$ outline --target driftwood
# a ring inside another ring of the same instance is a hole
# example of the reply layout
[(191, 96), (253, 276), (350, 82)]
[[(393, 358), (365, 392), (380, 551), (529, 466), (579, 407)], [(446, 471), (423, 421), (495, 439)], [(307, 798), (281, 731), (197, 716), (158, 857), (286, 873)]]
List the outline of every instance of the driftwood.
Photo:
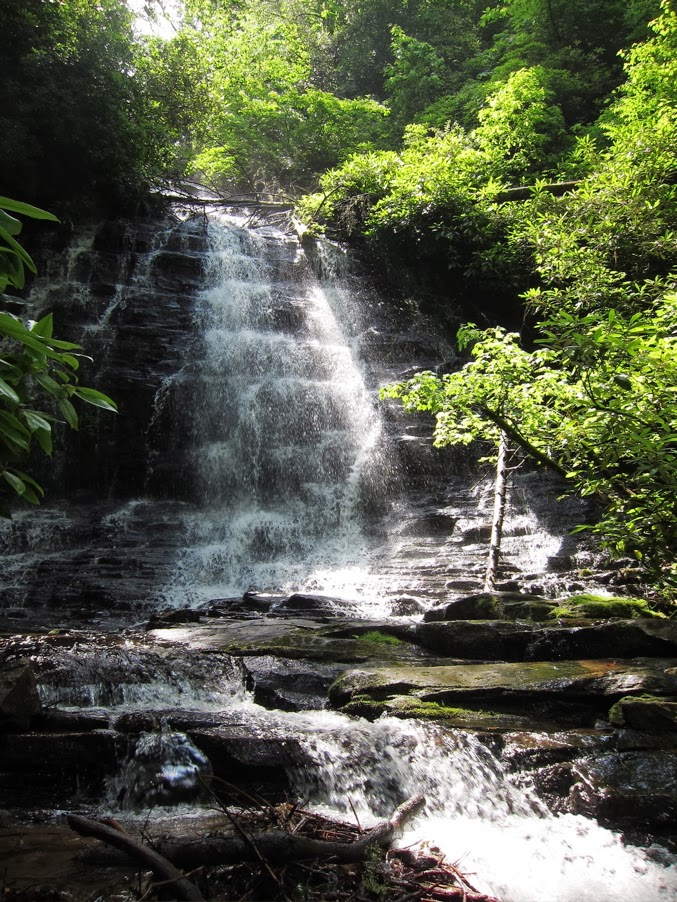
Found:
[(141, 864), (149, 869), (165, 884), (171, 884), (173, 898), (190, 902), (203, 902), (204, 898), (196, 886), (183, 876), (181, 872), (164, 857), (140, 842), (116, 826), (111, 826), (76, 815), (69, 815), (68, 820), (69, 826), (80, 835), (94, 837), (124, 852)]
[(271, 864), (276, 864), (307, 859), (330, 859), (342, 863), (355, 863), (364, 860), (373, 847), (385, 848), (390, 845), (399, 828), (426, 804), (423, 795), (417, 795), (402, 804), (387, 821), (380, 823), (355, 842), (340, 842), (315, 839), (277, 830), (248, 832), (244, 836), (226, 838), (211, 836), (190, 842), (164, 842), (157, 845), (161, 853), (179, 867), (192, 868), (214, 865), (224, 865), (256, 860), (264, 860)]

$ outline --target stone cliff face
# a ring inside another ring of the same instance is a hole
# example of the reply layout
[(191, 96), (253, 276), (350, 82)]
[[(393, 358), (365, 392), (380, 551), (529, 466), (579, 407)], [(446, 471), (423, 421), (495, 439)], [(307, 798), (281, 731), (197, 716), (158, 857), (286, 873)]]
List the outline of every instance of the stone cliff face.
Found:
[[(429, 423), (377, 403), (377, 386), (407, 372), (448, 362), (452, 353), (443, 328), (422, 314), (414, 300), (388, 297), (352, 265), (341, 248), (326, 243), (302, 247), (285, 225), (283, 212), (266, 216), (251, 208), (217, 224), (204, 213), (173, 215), (156, 222), (107, 222), (83, 231), (65, 251), (41, 253), (40, 276), (30, 297), (36, 314), (53, 310), (58, 336), (79, 341), (95, 361), (82, 367), (82, 382), (107, 392), (118, 402), (120, 415), (84, 410), (80, 432), (64, 436), (53, 467), (43, 475), (50, 499), (40, 511), (20, 512), (4, 533), (6, 609), (18, 615), (23, 605), (45, 606), (45, 616), (105, 619), (108, 613), (150, 604), (194, 605), (247, 590), (277, 589), (285, 580), (317, 590), (336, 590), (336, 581), (319, 575), (323, 562), (335, 571), (364, 565), (377, 579), (342, 585), (342, 595), (354, 593), (408, 600), (409, 612), (481, 585), (491, 490), (470, 457), (431, 449)], [(544, 570), (569, 571), (572, 564), (566, 531), (581, 513), (566, 507), (553, 513), (553, 486), (528, 473), (517, 482), (506, 538), (506, 579), (532, 569), (532, 583)], [(236, 229), (236, 241), (215, 242), (215, 229)], [(553, 594), (552, 577), (544, 578), (543, 591)]]

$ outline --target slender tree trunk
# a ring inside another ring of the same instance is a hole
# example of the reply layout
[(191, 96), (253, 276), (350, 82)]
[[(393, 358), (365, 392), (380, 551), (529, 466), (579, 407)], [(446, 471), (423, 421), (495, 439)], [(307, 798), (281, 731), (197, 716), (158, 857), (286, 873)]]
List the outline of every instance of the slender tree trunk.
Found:
[(508, 437), (505, 431), (501, 431), (498, 449), (498, 455), (496, 470), (493, 519), (488, 562), (485, 576), (484, 591), (488, 592), (495, 591), (499, 562), (507, 495), (508, 475)]

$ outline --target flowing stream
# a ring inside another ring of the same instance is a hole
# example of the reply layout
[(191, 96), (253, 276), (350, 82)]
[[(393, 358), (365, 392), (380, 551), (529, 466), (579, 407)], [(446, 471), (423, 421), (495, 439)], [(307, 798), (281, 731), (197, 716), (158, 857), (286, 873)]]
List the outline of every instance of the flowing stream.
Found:
[(75, 677), (81, 694), (75, 699), (67, 689), (42, 686), (43, 698), (67, 711), (105, 704), (110, 724), (135, 713), (153, 711), (161, 726), (142, 734), (118, 773), (110, 779), (108, 795), (100, 814), (122, 810), (126, 816), (162, 818), (176, 806), (185, 814), (199, 814), (202, 783), (211, 771), (206, 757), (184, 734), (170, 725), (180, 705), (181, 717), (210, 714), (223, 728), (244, 727), (246, 735), (289, 748), (286, 768), (292, 795), (311, 809), (368, 826), (387, 816), (405, 799), (423, 792), (427, 808), (410, 823), (398, 845), (423, 845), (439, 850), (462, 871), (479, 891), (492, 894), (504, 902), (655, 902), (677, 899), (677, 866), (671, 853), (656, 844), (644, 850), (625, 844), (621, 836), (582, 816), (551, 814), (525, 780), (510, 772), (474, 734), (385, 716), (372, 723), (330, 711), (294, 712), (272, 711), (257, 705), (234, 671), (227, 672), (221, 657), (206, 665), (190, 660), (162, 663), (155, 660), (143, 662), (131, 652), (112, 655), (107, 665), (127, 668), (133, 662), (137, 680), (111, 696), (96, 678), (101, 661), (82, 661), (82, 672)]

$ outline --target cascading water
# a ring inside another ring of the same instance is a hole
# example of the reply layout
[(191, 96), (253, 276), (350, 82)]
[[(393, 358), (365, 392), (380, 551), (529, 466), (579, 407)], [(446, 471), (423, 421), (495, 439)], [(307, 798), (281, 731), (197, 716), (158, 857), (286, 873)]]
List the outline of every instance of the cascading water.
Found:
[[(552, 815), (521, 776), (510, 773), (485, 743), (472, 733), (383, 716), (373, 723), (328, 711), (293, 713), (263, 709), (231, 676), (207, 691), (187, 674), (197, 672), (196, 661), (181, 662), (174, 673), (169, 657), (161, 668), (153, 655), (150, 660), (131, 656), (137, 680), (145, 678), (150, 669), (169, 685), (161, 691), (155, 681), (109, 700), (111, 722), (140, 710), (141, 696), (158, 717), (158, 728), (141, 734), (115, 776), (110, 780), (103, 809), (162, 818), (173, 806), (208, 802), (205, 793), (211, 771), (208, 759), (188, 737), (170, 726), (173, 716), (170, 709), (172, 678), (184, 677), (182, 693), (174, 692), (174, 704), (181, 703), (181, 717), (190, 719), (190, 712), (211, 712), (220, 729), (245, 726), (246, 736), (277, 744), (282, 750), (292, 795), (311, 809), (351, 821), (356, 815), (363, 828), (388, 815), (405, 799), (422, 792), (427, 806), (407, 827), (399, 846), (424, 845), (457, 865), (475, 887), (506, 902), (664, 902), (677, 898), (677, 866), (672, 855), (657, 844), (642, 850), (625, 844), (620, 836), (579, 815)], [(121, 653), (113, 653), (108, 663), (116, 671), (122, 663)], [(104, 694), (101, 690), (91, 693), (98, 703)], [(205, 665), (215, 671), (215, 662)]]
[(198, 332), (201, 337), (189, 375), (182, 374), (182, 410), (190, 410), (190, 472), (200, 509), (189, 522), (186, 548), (163, 596), (171, 603), (179, 606), (209, 599), (240, 595), (244, 589), (307, 589), (352, 597), (371, 582), (365, 562), (370, 548), (364, 529), (364, 506), (368, 501), (392, 480), (393, 466), (383, 447), (381, 425), (346, 331), (331, 305), (320, 281), (312, 275), (298, 242), (271, 226), (259, 233), (243, 227), (231, 216), (212, 219), (209, 230), (210, 246), (207, 285), (198, 303)]
[(622, 837), (579, 815), (552, 815), (531, 789), (517, 783), (484, 744), (471, 734), (382, 717), (374, 723), (353, 722), (348, 729), (340, 722), (308, 739), (309, 752), (321, 766), (297, 770), (292, 777), (301, 797), (311, 799), (322, 811), (339, 813), (348, 818), (354, 810), (363, 824), (386, 815), (406, 798), (422, 792), (428, 801), (425, 810), (406, 831), (399, 844), (404, 846), (421, 842), (431, 844), (460, 868), (481, 891), (493, 894), (504, 902), (615, 902), (618, 898), (634, 902), (653, 902), (677, 899), (677, 868), (672, 855), (659, 845), (643, 851), (624, 844)]

